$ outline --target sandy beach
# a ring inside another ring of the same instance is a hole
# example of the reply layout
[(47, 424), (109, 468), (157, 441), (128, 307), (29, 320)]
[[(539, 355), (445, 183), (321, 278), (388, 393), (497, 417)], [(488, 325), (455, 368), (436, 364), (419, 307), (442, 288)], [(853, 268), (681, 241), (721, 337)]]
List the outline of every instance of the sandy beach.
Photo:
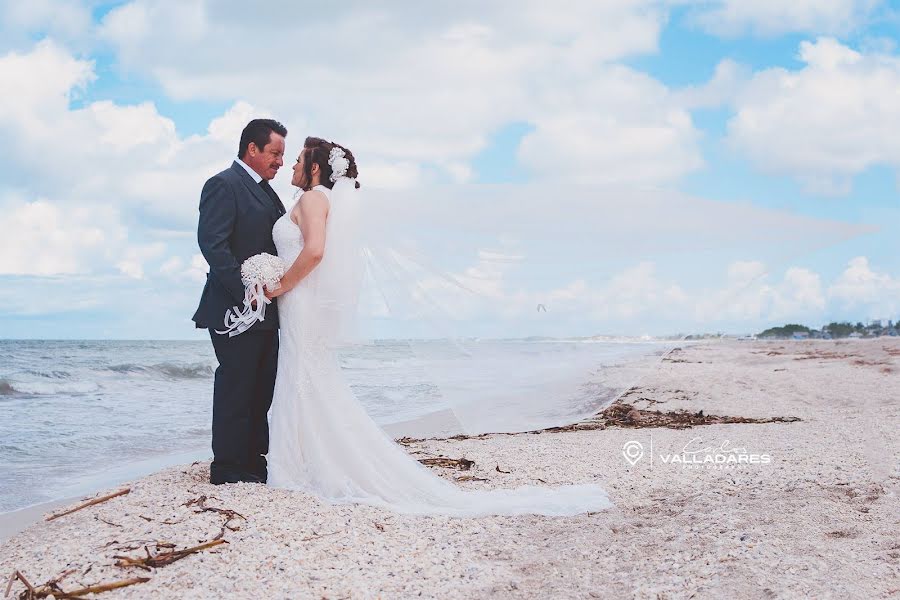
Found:
[[(433, 470), (465, 487), (484, 488), (593, 482), (605, 486), (616, 507), (575, 517), (497, 517), (469, 519), (405, 516), (366, 506), (328, 505), (308, 495), (251, 484), (210, 486), (207, 462), (172, 467), (97, 495), (128, 488), (131, 492), (48, 522), (40, 520), (0, 544), (0, 584), (4, 590), (16, 570), (35, 588), (53, 579), (67, 592), (128, 579), (133, 585), (84, 597), (111, 598), (717, 598), (900, 598), (900, 378), (900, 339), (856, 341), (753, 342), (717, 341), (685, 346), (669, 355), (660, 367), (595, 419), (554, 431), (440, 440), (406, 440), (407, 450), (418, 458), (466, 459), (475, 465), (465, 470), (451, 460)], [(42, 506), (3, 516), (0, 532), (12, 533), (44, 511), (65, 508)], [(10, 583), (11, 596), (23, 593), (26, 584), (18, 577)], [(180, 558), (171, 553), (211, 543)]]

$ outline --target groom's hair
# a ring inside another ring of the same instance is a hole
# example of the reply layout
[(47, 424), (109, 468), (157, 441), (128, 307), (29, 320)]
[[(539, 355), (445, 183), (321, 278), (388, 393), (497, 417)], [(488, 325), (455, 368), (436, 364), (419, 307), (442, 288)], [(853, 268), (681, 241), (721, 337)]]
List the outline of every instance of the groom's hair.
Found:
[(270, 140), (271, 132), (275, 132), (285, 138), (288, 132), (285, 126), (276, 120), (270, 119), (254, 119), (249, 122), (243, 130), (240, 139), (238, 157), (243, 159), (247, 152), (250, 142), (254, 143), (261, 151)]

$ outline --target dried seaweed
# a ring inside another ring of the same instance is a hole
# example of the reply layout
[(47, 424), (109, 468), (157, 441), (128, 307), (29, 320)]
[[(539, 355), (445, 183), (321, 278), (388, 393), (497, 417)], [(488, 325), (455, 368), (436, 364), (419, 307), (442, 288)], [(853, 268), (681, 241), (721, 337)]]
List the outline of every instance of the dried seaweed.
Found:
[(206, 495), (202, 495), (197, 498), (185, 502), (182, 506), (196, 506), (199, 510), (193, 511), (197, 514), (208, 512), (213, 512), (224, 516), (225, 518), (220, 532), (214, 539), (219, 539), (224, 538), (225, 530), (237, 531), (241, 528), (231, 525), (232, 521), (239, 518), (246, 521), (246, 517), (233, 510), (215, 507), (209, 507), (204, 504), (208, 498)]
[(455, 468), (461, 470), (470, 470), (475, 465), (474, 461), (464, 458), (457, 459), (444, 457), (437, 457), (435, 458), (429, 458), (419, 459), (419, 462), (427, 466), (435, 466), (445, 468)]

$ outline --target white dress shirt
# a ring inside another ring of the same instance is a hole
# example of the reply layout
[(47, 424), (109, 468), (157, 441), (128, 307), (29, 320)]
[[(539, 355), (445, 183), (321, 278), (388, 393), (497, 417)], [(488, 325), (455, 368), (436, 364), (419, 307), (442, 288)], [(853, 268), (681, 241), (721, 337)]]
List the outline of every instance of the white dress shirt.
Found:
[(246, 170), (248, 174), (252, 177), (257, 184), (261, 182), (263, 178), (255, 171), (245, 163), (239, 158), (235, 158), (236, 162)]

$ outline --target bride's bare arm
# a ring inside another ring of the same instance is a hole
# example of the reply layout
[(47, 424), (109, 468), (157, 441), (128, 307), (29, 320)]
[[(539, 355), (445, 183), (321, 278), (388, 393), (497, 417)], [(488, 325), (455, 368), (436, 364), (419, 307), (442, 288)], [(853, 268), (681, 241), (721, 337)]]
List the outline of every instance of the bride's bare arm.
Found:
[(299, 200), (300, 220), (300, 228), (304, 242), (302, 250), (281, 280), (281, 287), (266, 295), (272, 298), (277, 297), (291, 290), (311, 272), (316, 268), (321, 261), (325, 251), (325, 228), (329, 205), (328, 199), (322, 191), (306, 191)]

